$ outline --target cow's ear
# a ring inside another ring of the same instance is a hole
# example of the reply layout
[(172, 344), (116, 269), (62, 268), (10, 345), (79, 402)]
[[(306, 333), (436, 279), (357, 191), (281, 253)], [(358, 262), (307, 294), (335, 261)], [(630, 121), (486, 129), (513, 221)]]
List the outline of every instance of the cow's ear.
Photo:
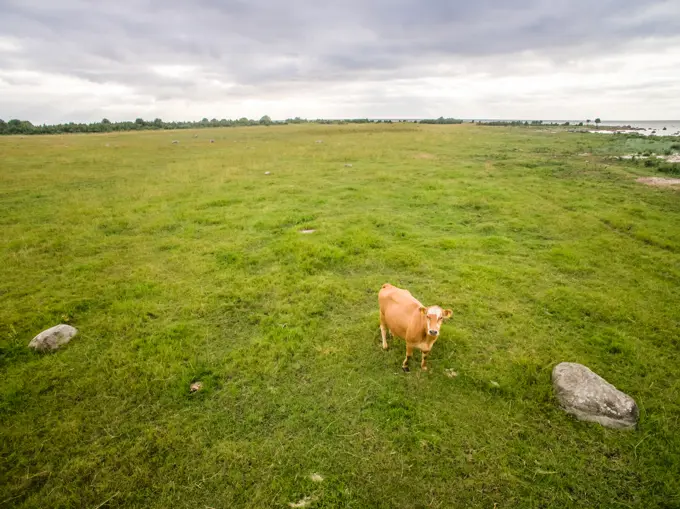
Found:
[(444, 309), (446, 310), (443, 310), (443, 318), (448, 319), (452, 316), (452, 310), (448, 309)]
[(427, 312), (427, 308), (423, 306), (420, 306), (419, 310), (421, 314), (421, 315), (426, 316)]

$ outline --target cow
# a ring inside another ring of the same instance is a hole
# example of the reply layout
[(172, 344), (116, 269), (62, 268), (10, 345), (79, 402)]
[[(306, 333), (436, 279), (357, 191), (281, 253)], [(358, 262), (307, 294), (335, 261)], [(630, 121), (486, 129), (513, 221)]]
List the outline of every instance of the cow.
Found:
[(382, 347), (385, 351), (388, 347), (386, 336), (388, 331), (394, 336), (402, 337), (406, 343), (406, 357), (402, 364), (402, 368), (405, 372), (409, 372), (409, 360), (412, 356), (414, 347), (422, 351), (421, 369), (427, 370), (426, 359), (438, 337), (443, 320), (449, 319), (453, 312), (449, 309), (442, 309), (439, 305), (425, 307), (408, 291), (387, 283), (382, 286), (378, 296), (380, 311), (380, 327), (382, 339)]

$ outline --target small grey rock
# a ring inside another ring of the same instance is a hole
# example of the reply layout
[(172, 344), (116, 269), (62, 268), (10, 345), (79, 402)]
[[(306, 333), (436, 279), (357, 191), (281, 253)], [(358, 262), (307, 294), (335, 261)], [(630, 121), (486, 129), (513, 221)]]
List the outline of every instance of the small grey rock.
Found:
[(214, 139), (210, 139), (210, 143), (214, 143), (216, 141)]
[(44, 331), (39, 334), (32, 339), (28, 346), (33, 349), (41, 351), (56, 350), (69, 342), (71, 338), (77, 334), (77, 329), (69, 325), (64, 324), (60, 324)]
[(316, 140), (315, 143), (320, 144), (318, 143), (323, 143), (323, 140)]
[(267, 175), (270, 175), (272, 173), (268, 171), (263, 174)]
[(178, 144), (179, 142), (178, 140), (174, 140), (173, 139), (172, 144)]
[(564, 362), (555, 366), (552, 373), (552, 379), (554, 391), (561, 406), (566, 412), (573, 415), (580, 420), (596, 422), (607, 427), (621, 429), (631, 429), (636, 426), (639, 414), (638, 408), (634, 400), (629, 396), (622, 392), (585, 366), (577, 363)]
[(352, 167), (352, 164), (348, 163), (343, 166), (347, 167)]

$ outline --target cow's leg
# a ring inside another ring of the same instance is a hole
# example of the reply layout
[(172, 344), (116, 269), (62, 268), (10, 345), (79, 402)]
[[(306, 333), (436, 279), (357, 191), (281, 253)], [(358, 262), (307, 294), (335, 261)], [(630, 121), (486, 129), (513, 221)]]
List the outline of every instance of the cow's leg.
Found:
[(428, 368), (426, 365), (426, 359), (430, 352), (430, 351), (421, 350), (422, 355), (421, 364), (421, 369), (424, 370), (428, 370)]
[(412, 356), (413, 352), (413, 347), (407, 343), (406, 348), (406, 357), (403, 362), (402, 365), (402, 369), (406, 372), (410, 371), (409, 370), (409, 360)]
[(384, 320), (384, 317), (381, 312), (380, 319), (380, 326), (382, 341), (382, 347), (385, 351), (389, 348), (387, 343), (386, 336), (387, 327)]

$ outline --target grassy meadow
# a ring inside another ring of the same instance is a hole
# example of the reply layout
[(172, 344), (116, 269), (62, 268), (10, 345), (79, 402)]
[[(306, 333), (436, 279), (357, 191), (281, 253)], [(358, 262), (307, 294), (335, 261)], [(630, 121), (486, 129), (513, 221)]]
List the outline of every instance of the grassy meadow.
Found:
[[(312, 508), (547, 508), (680, 507), (680, 190), (636, 184), (637, 175), (659, 175), (651, 168), (605, 158), (620, 143), (613, 137), (525, 128), (381, 124), (332, 126), (308, 125), (186, 131), (0, 138), (0, 508), (274, 508), (296, 503)], [(624, 432), (574, 420), (557, 407), (551, 390), (550, 371), (560, 361), (582, 362), (637, 400), (641, 415), (638, 430)], [(405, 344), (393, 338), (386, 353), (380, 347), (377, 292), (385, 281), (407, 288), (424, 303), (454, 309), (428, 359), (429, 372), (420, 371), (418, 351), (407, 374), (400, 370)], [(26, 347), (34, 334), (59, 323), (70, 323), (81, 331), (67, 346), (52, 354), (37, 354)], [(198, 380), (204, 389), (192, 394), (188, 386)]]

